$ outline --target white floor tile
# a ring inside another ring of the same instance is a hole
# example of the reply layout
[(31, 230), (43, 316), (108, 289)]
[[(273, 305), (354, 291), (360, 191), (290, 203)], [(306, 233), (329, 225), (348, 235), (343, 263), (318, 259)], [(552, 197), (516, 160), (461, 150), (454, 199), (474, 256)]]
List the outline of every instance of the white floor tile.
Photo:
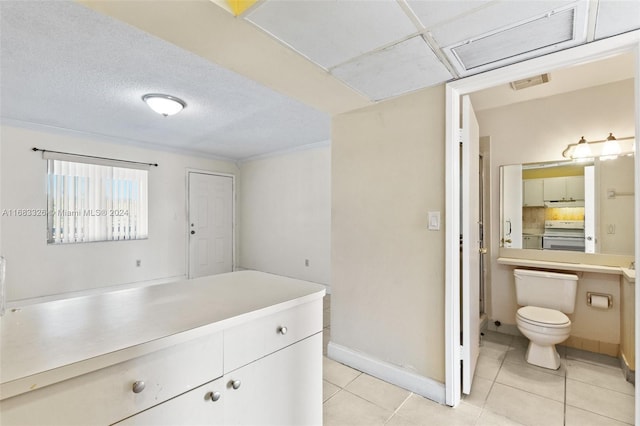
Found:
[(345, 387), (346, 390), (383, 408), (394, 411), (410, 396), (411, 392), (371, 376), (363, 373)]
[(493, 384), (493, 381), (475, 375), (473, 381), (470, 395), (463, 395), (463, 401), (469, 404), (482, 408), (486, 401), (488, 395)]
[(475, 375), (479, 377), (493, 381), (497, 375), (500, 368), (502, 364), (502, 361), (491, 357), (480, 355), (477, 362), (476, 366)]
[(563, 403), (565, 394), (564, 389), (564, 377), (530, 368), (527, 364), (521, 364), (505, 363), (500, 370), (495, 382), (516, 388)]
[(629, 395), (570, 379), (567, 379), (566, 390), (566, 404), (589, 411), (627, 423), (633, 423), (634, 419), (634, 397)]
[(565, 426), (625, 426), (628, 424), (584, 410), (570, 406), (566, 406), (566, 415)]
[(624, 393), (633, 396), (635, 393), (635, 388), (631, 383), (627, 382), (620, 367), (612, 367), (593, 364), (571, 359), (567, 360), (567, 378), (583, 382)]
[(323, 359), (323, 379), (341, 388), (343, 388), (361, 374), (361, 372), (335, 361), (330, 359), (325, 356)]
[(439, 404), (435, 402), (417, 395), (413, 393), (402, 406), (397, 410), (396, 415), (410, 422), (423, 425), (446, 426), (453, 426), (458, 425), (463, 426), (470, 425), (474, 425), (480, 414), (481, 408), (463, 402), (454, 408), (444, 405)]
[(323, 423), (324, 426), (383, 426), (394, 413), (390, 410), (386, 410), (347, 391), (341, 390), (325, 403), (323, 409), (323, 414), (324, 418)]
[(527, 425), (537, 426), (541, 425), (550, 426), (562, 426), (564, 419), (564, 404), (560, 402), (546, 398), (505, 385), (495, 383), (493, 386), (486, 403), (485, 409), (514, 421)]
[(501, 415), (497, 414), (486, 409), (482, 411), (482, 412), (475, 426), (521, 426), (522, 424)]
[(566, 374), (566, 360), (561, 358), (561, 367), (557, 370), (552, 370), (532, 365), (527, 362), (525, 357), (526, 353), (527, 346), (523, 347), (510, 347), (505, 357), (505, 363), (509, 363), (523, 365), (528, 367), (539, 371), (564, 377)]
[(325, 380), (323, 380), (323, 402), (325, 402), (339, 391), (341, 390), (339, 387), (333, 384), (328, 382)]

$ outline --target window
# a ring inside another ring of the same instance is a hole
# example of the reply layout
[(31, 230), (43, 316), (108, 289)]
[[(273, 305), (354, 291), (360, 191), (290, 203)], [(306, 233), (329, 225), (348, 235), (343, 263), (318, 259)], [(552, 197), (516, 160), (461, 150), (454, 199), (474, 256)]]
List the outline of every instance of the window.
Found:
[(148, 195), (147, 190), (148, 170), (128, 167), (117, 167), (105, 161), (97, 161), (98, 164), (62, 160), (53, 155), (47, 155), (48, 179), (47, 185), (48, 199), (47, 217), (48, 221), (48, 244), (144, 239), (148, 237)]

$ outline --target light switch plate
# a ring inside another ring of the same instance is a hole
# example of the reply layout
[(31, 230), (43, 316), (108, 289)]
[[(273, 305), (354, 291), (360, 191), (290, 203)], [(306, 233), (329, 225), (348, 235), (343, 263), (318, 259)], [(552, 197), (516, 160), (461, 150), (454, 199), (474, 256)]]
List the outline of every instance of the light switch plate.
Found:
[(428, 214), (428, 229), (430, 230), (439, 231), (440, 229), (440, 212), (438, 211), (429, 211)]

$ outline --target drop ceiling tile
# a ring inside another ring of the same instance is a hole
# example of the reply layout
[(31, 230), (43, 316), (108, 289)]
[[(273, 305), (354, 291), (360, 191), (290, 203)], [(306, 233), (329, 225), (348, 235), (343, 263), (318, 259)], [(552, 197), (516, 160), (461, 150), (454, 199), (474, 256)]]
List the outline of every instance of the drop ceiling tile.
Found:
[(441, 0), (426, 1), (421, 0), (408, 0), (407, 3), (426, 29), (438, 24), (444, 23), (471, 11), (477, 9), (490, 2), (492, 0), (461, 1)]
[(599, 39), (619, 34), (636, 29), (640, 29), (640, 1), (636, 0), (600, 0), (597, 13), (595, 38)]
[(417, 32), (416, 27), (395, 0), (358, 1), (295, 1), (267, 0), (248, 14), (245, 18), (319, 65), (328, 69), (367, 52), (394, 42)]
[(494, 2), (469, 14), (464, 15), (446, 24), (433, 27), (430, 31), (437, 43), (443, 48), (469, 39), (534, 17), (553, 10), (577, 2), (558, 0), (553, 1), (545, 0), (504, 0)]
[(331, 70), (335, 76), (373, 100), (379, 100), (440, 83), (449, 80), (452, 76), (420, 36), (418, 36), (379, 51), (374, 52)]

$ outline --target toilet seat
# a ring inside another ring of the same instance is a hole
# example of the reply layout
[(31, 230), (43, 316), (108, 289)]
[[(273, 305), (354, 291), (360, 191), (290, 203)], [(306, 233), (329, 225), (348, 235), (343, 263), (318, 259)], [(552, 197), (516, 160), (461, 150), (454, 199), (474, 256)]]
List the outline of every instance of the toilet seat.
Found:
[(571, 325), (570, 319), (563, 313), (557, 310), (531, 306), (527, 306), (520, 308), (517, 312), (517, 319), (522, 321), (531, 325), (549, 328), (564, 328)]

